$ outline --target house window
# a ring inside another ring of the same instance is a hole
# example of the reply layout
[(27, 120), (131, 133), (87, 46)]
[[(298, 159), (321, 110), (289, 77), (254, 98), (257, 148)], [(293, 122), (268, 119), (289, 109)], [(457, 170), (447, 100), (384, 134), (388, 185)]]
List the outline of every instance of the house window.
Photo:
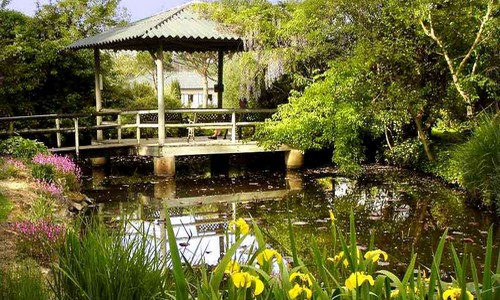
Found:
[(208, 94), (208, 101), (211, 105), (213, 100), (213, 95), (212, 94)]

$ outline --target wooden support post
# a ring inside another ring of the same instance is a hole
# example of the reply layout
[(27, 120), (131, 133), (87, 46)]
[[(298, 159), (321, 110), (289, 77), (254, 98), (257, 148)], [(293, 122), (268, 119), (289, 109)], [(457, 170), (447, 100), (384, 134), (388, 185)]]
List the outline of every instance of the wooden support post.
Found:
[(236, 113), (234, 110), (232, 113), (232, 128), (231, 137), (232, 143), (235, 143), (236, 141), (236, 130), (237, 132), (236, 123)]
[(217, 101), (218, 105), (217, 106), (219, 109), (223, 107), (223, 90), (224, 92), (223, 77), (224, 51), (220, 49), (218, 52), (218, 69), (217, 88), (218, 86), (217, 93), (217, 97), (218, 97)]
[(141, 114), (137, 113), (136, 118), (136, 136), (137, 144), (140, 144), (141, 133), (140, 126), (141, 122), (140, 124), (140, 115)]
[(78, 118), (73, 118), (74, 122), (75, 140), (75, 149), (76, 155), (78, 158), (79, 154), (79, 122)]
[(9, 123), (9, 135), (13, 135), (14, 133), (14, 122), (12, 121), (10, 122)]
[(163, 50), (161, 45), (160, 48), (157, 50), (155, 64), (156, 62), (157, 74), (157, 87), (158, 109), (158, 143), (161, 147), (164, 143), (165, 137), (165, 115), (164, 92), (164, 75), (163, 54)]
[(60, 128), (60, 119), (58, 118), (55, 119), (56, 129), (57, 130), (56, 135), (57, 147), (60, 148), (61, 146), (61, 133), (59, 132)]
[(118, 143), (121, 143), (122, 136), (122, 132), (121, 125), (122, 125), (121, 118), (121, 114), (118, 114), (117, 117), (117, 126), (118, 124), (117, 132), (118, 138), (117, 136), (118, 140)]
[[(96, 112), (100, 112), (102, 109), (102, 94), (101, 89), (102, 91), (101, 81), (100, 58), (99, 48), (94, 48), (94, 52), (95, 72), (95, 88), (96, 108)], [(97, 141), (102, 141), (103, 139), (103, 131), (101, 130), (97, 130), (97, 138), (96, 136)], [(102, 123), (102, 116), (97, 116), (96, 119), (96, 123), (99, 127)]]

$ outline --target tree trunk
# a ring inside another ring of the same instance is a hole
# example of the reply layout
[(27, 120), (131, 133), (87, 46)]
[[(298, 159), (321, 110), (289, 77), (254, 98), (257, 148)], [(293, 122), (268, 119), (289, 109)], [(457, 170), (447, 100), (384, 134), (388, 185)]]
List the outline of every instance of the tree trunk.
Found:
[(429, 161), (434, 161), (435, 159), (430, 149), (429, 142), (427, 138), (423, 129), (422, 122), (423, 113), (419, 112), (414, 116), (414, 120), (416, 124), (417, 128), (418, 135), (424, 146), (424, 150)]

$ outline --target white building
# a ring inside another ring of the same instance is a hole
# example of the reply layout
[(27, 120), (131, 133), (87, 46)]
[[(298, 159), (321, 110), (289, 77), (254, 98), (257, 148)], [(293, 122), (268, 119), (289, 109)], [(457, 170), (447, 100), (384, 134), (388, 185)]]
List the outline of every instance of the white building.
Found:
[[(167, 73), (165, 77), (165, 86), (169, 85), (172, 81), (178, 81), (180, 85), (181, 93), (181, 100), (183, 107), (190, 108), (199, 108), (203, 107), (203, 77), (198, 73), (194, 71), (179, 71), (175, 72)], [(215, 82), (209, 78), (208, 81), (208, 107), (217, 107), (217, 94), (214, 89)]]

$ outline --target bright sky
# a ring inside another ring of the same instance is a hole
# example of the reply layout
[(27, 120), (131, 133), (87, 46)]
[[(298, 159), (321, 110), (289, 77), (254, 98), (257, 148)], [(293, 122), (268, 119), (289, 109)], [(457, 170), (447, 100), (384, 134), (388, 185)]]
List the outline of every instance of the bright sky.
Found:
[[(192, 0), (121, 0), (121, 6), (126, 8), (130, 16), (131, 16), (130, 21), (133, 21), (141, 19), (169, 9), (184, 3), (190, 2)], [(12, 0), (10, 4), (6, 8), (23, 12), (24, 14), (32, 16), (34, 14), (36, 7), (36, 0)], [(45, 4), (49, 3), (49, 0), (39, 0), (40, 4)], [(57, 2), (54, 0), (52, 0), (52, 2)]]

